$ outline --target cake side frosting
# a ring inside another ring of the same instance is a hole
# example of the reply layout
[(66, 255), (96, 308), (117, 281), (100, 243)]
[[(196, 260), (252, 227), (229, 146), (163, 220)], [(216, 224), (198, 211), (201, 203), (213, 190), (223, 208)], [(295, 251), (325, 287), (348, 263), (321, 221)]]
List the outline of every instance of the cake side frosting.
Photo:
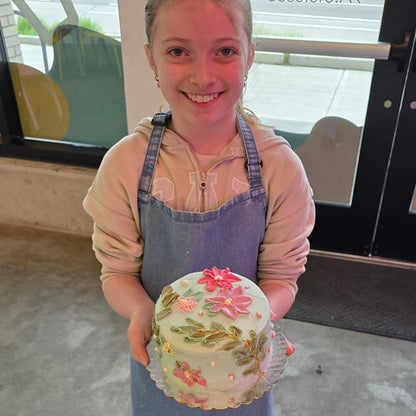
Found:
[(242, 399), (263, 376), (269, 365), (272, 335), (268, 300), (257, 285), (242, 276), (223, 270), (214, 269), (193, 273), (179, 279), (164, 289), (156, 304), (153, 325), (154, 337), (162, 369), (165, 373), (171, 387), (187, 403), (200, 400), (195, 405), (204, 408), (204, 398), (215, 399), (215, 408), (224, 408)]

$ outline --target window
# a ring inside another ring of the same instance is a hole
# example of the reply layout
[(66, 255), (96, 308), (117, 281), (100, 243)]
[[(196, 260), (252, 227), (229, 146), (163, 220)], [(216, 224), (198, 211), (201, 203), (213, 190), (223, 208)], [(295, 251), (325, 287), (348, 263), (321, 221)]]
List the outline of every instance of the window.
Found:
[[(43, 156), (63, 150), (65, 154), (73, 152), (88, 155), (95, 154), (103, 156), (104, 151), (127, 133), (126, 110), (118, 12), (117, 2), (99, 2), (43, 1), (12, 2), (8, 0), (0, 0), (2, 34), (8, 59), (7, 70), (3, 68), (4, 73), (8, 72), (14, 93), (24, 139), (20, 144), (30, 153), (34, 149), (45, 149)], [(3, 58), (2, 66), (7, 63)]]
[[(259, 38), (259, 49), (249, 78), (244, 103), (266, 124), (273, 126), (278, 134), (286, 138), (303, 161), (315, 193), (315, 200), (350, 205), (351, 203), (362, 132), (365, 121), (375, 59), (370, 56), (363, 56), (362, 50), (384, 45), (377, 45), (384, 4), (384, 0), (253, 0), (254, 35)], [(262, 45), (270, 45), (274, 52), (263, 52)]]

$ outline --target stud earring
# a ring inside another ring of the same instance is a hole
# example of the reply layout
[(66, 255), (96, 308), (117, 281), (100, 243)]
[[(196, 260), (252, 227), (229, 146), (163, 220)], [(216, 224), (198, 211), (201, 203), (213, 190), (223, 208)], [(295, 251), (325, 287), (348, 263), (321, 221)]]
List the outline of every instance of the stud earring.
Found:
[(248, 75), (246, 74), (244, 77), (243, 82), (243, 86), (246, 87), (247, 79), (248, 79)]

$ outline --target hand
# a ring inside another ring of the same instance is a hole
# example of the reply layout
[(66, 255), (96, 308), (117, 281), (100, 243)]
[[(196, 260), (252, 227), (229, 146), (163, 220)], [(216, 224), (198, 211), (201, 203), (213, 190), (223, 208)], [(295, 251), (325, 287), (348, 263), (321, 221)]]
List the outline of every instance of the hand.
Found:
[[(294, 344), (293, 344), (285, 338), (286, 348), (286, 356), (290, 356), (291, 355), (295, 352), (295, 348)], [(275, 319), (277, 315), (272, 311), (271, 312), (271, 319), (275, 320)]]
[(132, 358), (147, 367), (149, 364), (149, 357), (146, 348), (152, 333), (152, 317), (153, 311), (141, 310), (134, 313), (131, 317), (127, 332), (130, 345)]
[(286, 343), (286, 355), (288, 356), (292, 355), (295, 351), (295, 347), (291, 342), (286, 339), (285, 341)]

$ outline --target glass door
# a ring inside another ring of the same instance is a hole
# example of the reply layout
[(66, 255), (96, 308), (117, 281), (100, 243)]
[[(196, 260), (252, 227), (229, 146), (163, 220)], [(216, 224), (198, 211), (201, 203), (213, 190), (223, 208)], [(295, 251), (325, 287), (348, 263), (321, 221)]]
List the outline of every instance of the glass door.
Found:
[(410, 39), (408, 63), (404, 69), (405, 81), (400, 103), (400, 109), (394, 133), (392, 149), (384, 185), (382, 202), (380, 207), (373, 247), (373, 252), (377, 255), (416, 260), (416, 246), (414, 239), (416, 232), (416, 143), (416, 39), (413, 30), (413, 38)]
[[(386, 208), (391, 186), (387, 175), (394, 174), (393, 166), (389, 169), (398, 144), (405, 138), (408, 125), (403, 121), (402, 106), (413, 42), (416, 17), (416, 6), (413, 0), (327, 0), (279, 1), (253, 0), (255, 23), (254, 28), (258, 51), (245, 98), (246, 105), (256, 113), (264, 123), (274, 126), (276, 132), (288, 139), (297, 154), (301, 157), (313, 188), (317, 211), (316, 227), (311, 237), (312, 248), (319, 250), (337, 251), (363, 255), (379, 255), (410, 258), (399, 249), (393, 253), (384, 245), (378, 227), (385, 227), (387, 218), (395, 223), (399, 220)], [(406, 180), (412, 184), (411, 200), (415, 183), (415, 175), (406, 171)], [(410, 201), (408, 195), (403, 202), (409, 212)], [(414, 117), (415, 110), (409, 110)]]

